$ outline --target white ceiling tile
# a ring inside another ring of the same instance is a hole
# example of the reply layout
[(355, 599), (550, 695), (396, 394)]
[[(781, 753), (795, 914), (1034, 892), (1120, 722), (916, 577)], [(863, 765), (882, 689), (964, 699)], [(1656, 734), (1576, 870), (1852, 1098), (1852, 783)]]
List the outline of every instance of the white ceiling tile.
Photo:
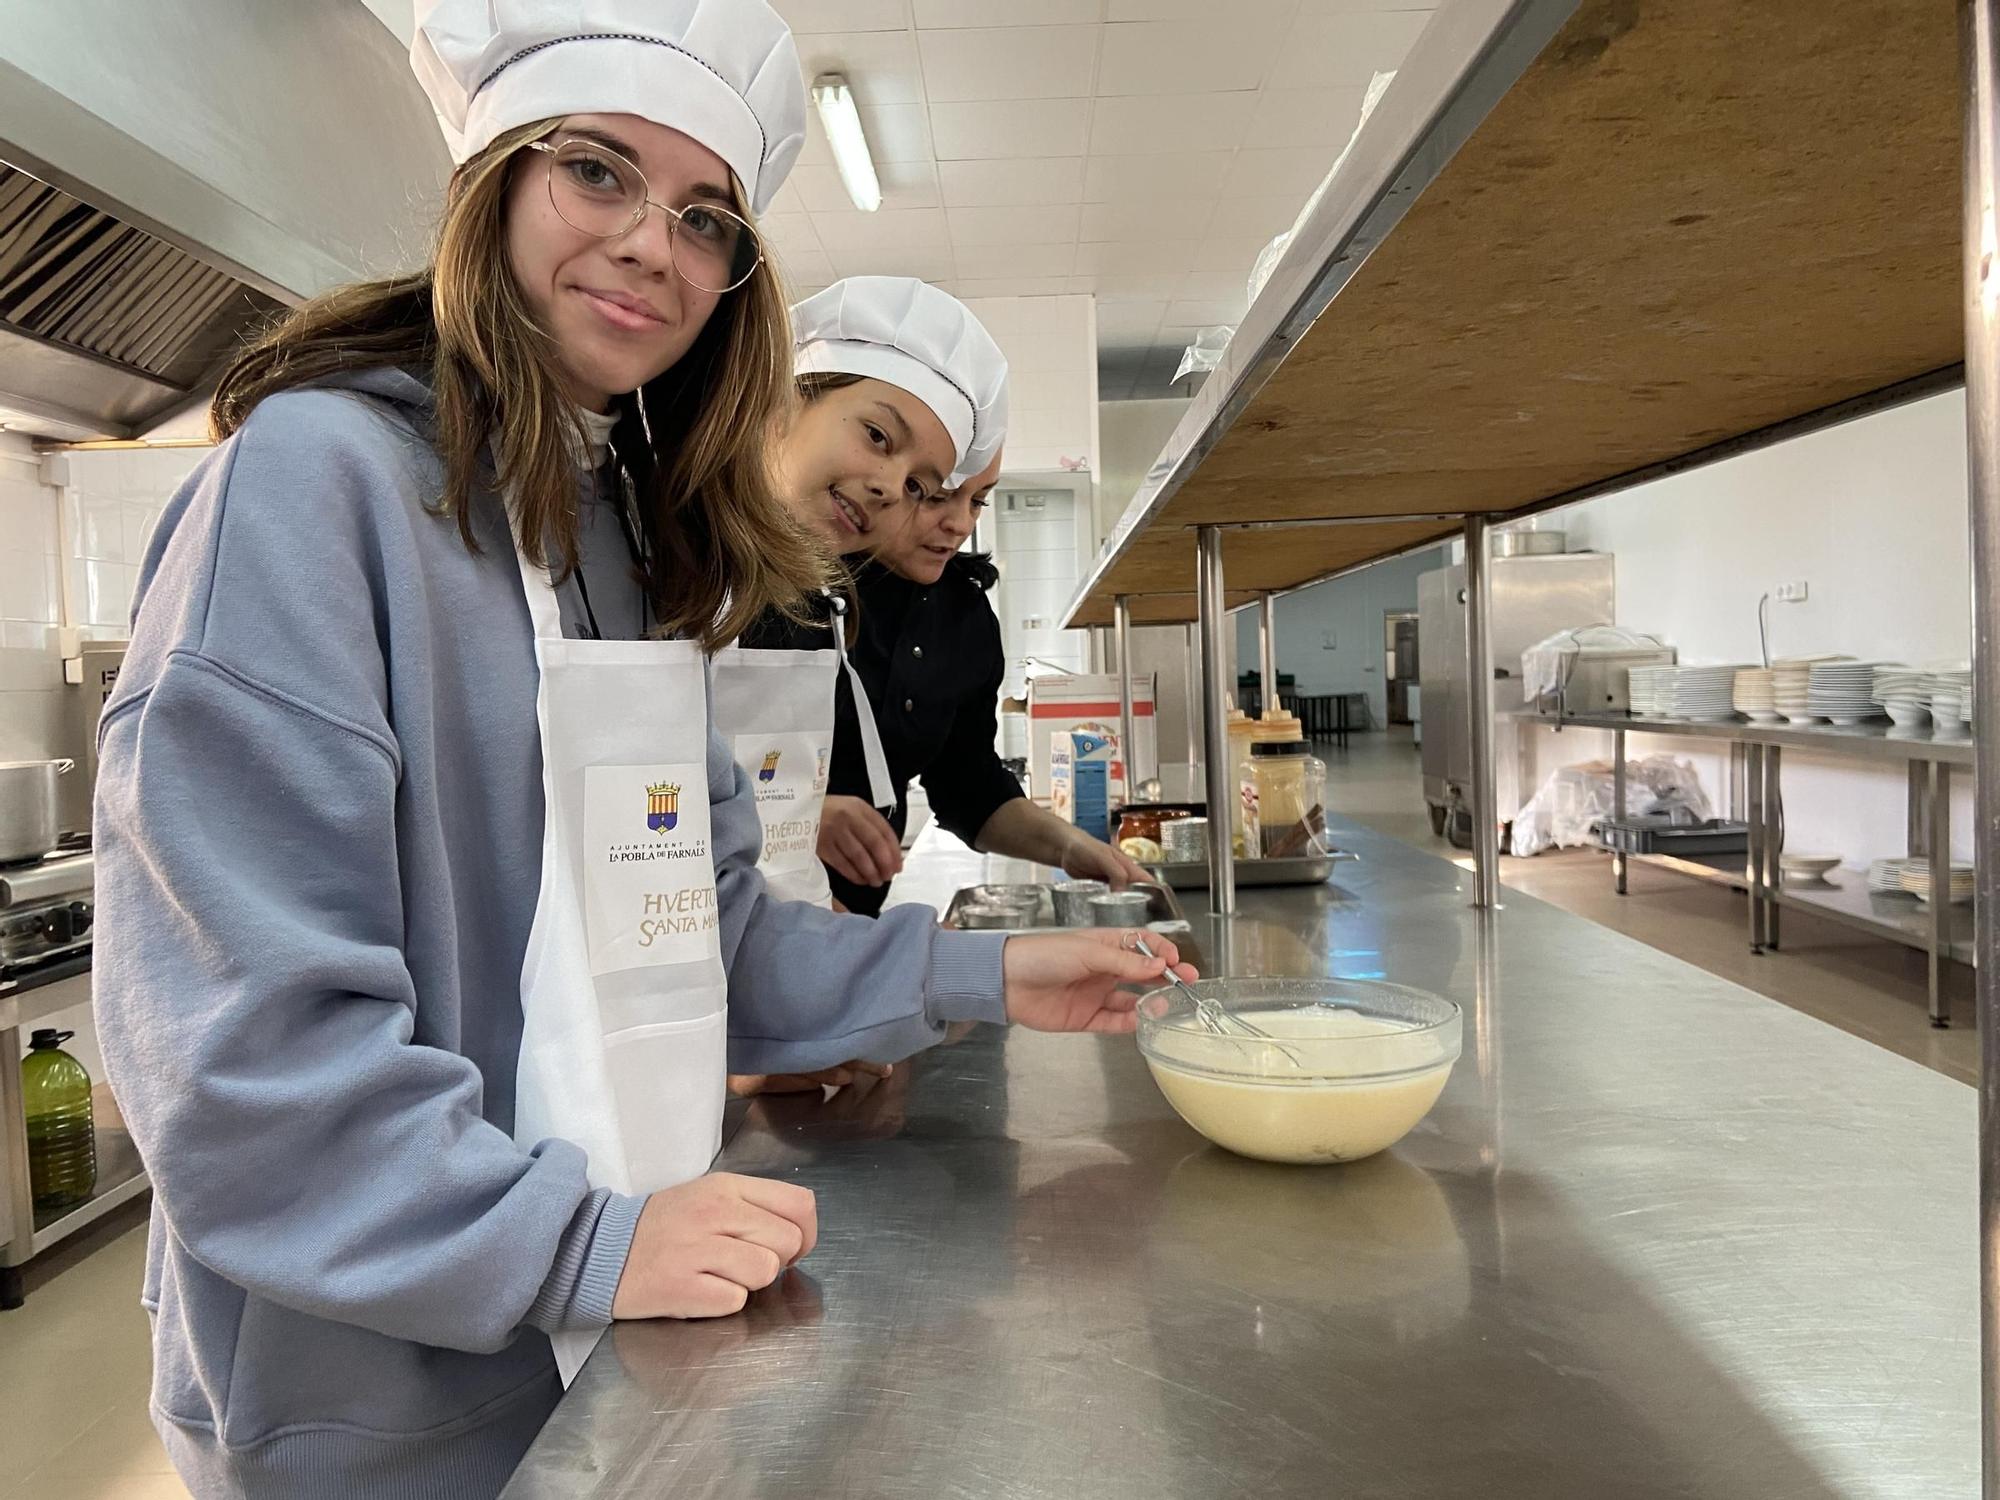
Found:
[(1079, 201), (1083, 190), (1085, 159), (1081, 157), (1040, 157), (976, 161), (949, 161), (938, 164), (943, 201), (949, 207), (1064, 204)]
[(774, 197), (770, 207), (766, 212), (766, 216), (803, 214), (806, 210), (803, 202), (797, 195), (792, 183), (788, 181), (782, 186)]
[[(1055, 295), (1066, 291), (1066, 278), (1019, 277), (1012, 279), (961, 278), (956, 285), (955, 295), (964, 298)], [(1011, 367), (1016, 371), (1036, 367), (1015, 362), (1011, 348), (1008, 352)]]
[(1155, 300), (1099, 298), (1096, 305), (1097, 320), (1101, 336), (1108, 331), (1126, 338), (1136, 334), (1149, 336), (1156, 331), (1163, 319), (1167, 303)]
[(1233, 154), (1227, 151), (1088, 157), (1083, 190), (1084, 201), (1096, 203), (1167, 198), (1198, 198), (1219, 196)]
[(1101, 298), (1157, 300), (1163, 303), (1176, 295), (1184, 278), (1183, 273), (1177, 270), (1161, 271), (1134, 271), (1108, 270), (1095, 273), (1091, 278), (1094, 292)]
[(1229, 272), (1247, 279), (1259, 255), (1276, 232), (1257, 234), (1230, 233), (1214, 231), (1203, 241), (1185, 268), (1191, 272)]
[(878, 180), (883, 192), (883, 208), (890, 209), (938, 208), (942, 203), (935, 164), (927, 162), (878, 162), (877, 167)]
[(823, 247), (837, 256), (844, 252), (892, 247), (923, 248), (944, 248), (950, 245), (949, 228), (942, 209), (890, 210), (868, 213), (851, 210), (813, 214), (812, 219)]
[(1150, 239), (1141, 241), (1089, 243), (1076, 246), (1074, 274), (1165, 273), (1182, 274), (1197, 267), (1192, 264), (1196, 242)]
[(913, 33), (876, 31), (800, 35), (795, 38), (806, 80), (830, 72), (845, 74), (859, 108), (924, 102), (922, 74)]
[(952, 207), (945, 211), (955, 245), (1039, 245), (1070, 244), (1076, 241), (1081, 207), (1075, 204), (1051, 205), (1040, 207)]
[[(1303, 193), (1229, 199), (1217, 205), (1215, 214), (1206, 227), (1210, 235), (1219, 238), (1268, 241), (1271, 236), (1292, 227), (1308, 196)], [(1209, 267), (1192, 267), (1189, 269), (1213, 269)]]
[(1237, 153), (1224, 179), (1223, 196), (1229, 198), (1258, 197), (1290, 197), (1301, 205), (1321, 183), (1339, 153), (1333, 149), (1311, 146), (1269, 149), (1244, 149)]
[(1088, 26), (1013, 27), (927, 31), (918, 34), (926, 95), (933, 103), (1005, 99), (1089, 97), (1096, 71), (1098, 38), (1104, 27)]
[[(1216, 14), (1218, 0), (1109, 0), (1105, 19), (1111, 23), (1155, 20), (1212, 21)], [(1289, 21), (1297, 10), (1299, 0), (1230, 0), (1229, 13), (1232, 23), (1239, 15), (1263, 21)]]
[(795, 168), (787, 184), (787, 191), (796, 192), (806, 211), (819, 212), (849, 210), (856, 207), (849, 195), (837, 169), (831, 165), (803, 164)]
[(1214, 20), (1142, 22), (1105, 26), (1102, 59), (1096, 88), (1100, 97), (1255, 90), (1263, 85), (1286, 33), (1283, 22), (1253, 13), (1244, 17), (1232, 6), (1228, 25), (1219, 27)]
[(1430, 14), (1421, 10), (1300, 15), (1286, 38), (1266, 85), (1274, 89), (1366, 86), (1374, 72), (1396, 70), (1427, 24)]
[(878, 162), (927, 162), (934, 158), (927, 108), (920, 104), (865, 107), (859, 111), (872, 156)]
[(1041, 101), (988, 101), (937, 104), (930, 107), (931, 128), (939, 161), (1018, 157), (1083, 156), (1091, 131), (1091, 101), (1085, 98)]
[(932, 29), (971, 27), (1023, 26), (1100, 21), (1102, 0), (914, 0), (915, 23), (919, 28)]
[(960, 274), (972, 279), (999, 279), (1013, 277), (1052, 278), (1069, 275), (1076, 247), (1068, 244), (1024, 245), (1002, 245), (961, 243), (955, 251)]
[(1141, 199), (1121, 202), (1084, 204), (1079, 238), (1086, 242), (1156, 239), (1196, 241), (1204, 236), (1217, 206), (1213, 199)]
[(1165, 325), (1212, 326), (1222, 324), (1235, 325), (1243, 316), (1247, 301), (1240, 290), (1234, 298), (1199, 301), (1177, 301), (1170, 305), (1163, 321)]
[(763, 239), (781, 250), (801, 249), (820, 250), (820, 245), (816, 230), (809, 215), (802, 213), (771, 213), (758, 220), (757, 229)]
[(1247, 269), (1243, 272), (1231, 271), (1200, 271), (1192, 272), (1183, 277), (1177, 289), (1178, 298), (1185, 299), (1247, 298)]
[(774, 253), (774, 261), (782, 277), (793, 287), (804, 285), (823, 285), (834, 279), (835, 274), (830, 258), (816, 247)]
[(1097, 99), (1093, 105), (1089, 138), (1089, 155), (1114, 155), (1234, 150), (1239, 144), (1258, 100), (1255, 91)]
[(910, 23), (908, 0), (774, 0), (775, 7), (794, 33), (853, 32), (905, 29)]
[(1242, 144), (1247, 148), (1316, 146), (1332, 148), (1334, 156), (1350, 140), (1358, 123), (1365, 94), (1364, 86), (1323, 89), (1268, 89), (1262, 92)]
[(841, 278), (858, 275), (904, 276), (933, 282), (951, 279), (957, 272), (956, 257), (949, 249), (899, 246), (831, 252), (829, 256), (834, 272)]

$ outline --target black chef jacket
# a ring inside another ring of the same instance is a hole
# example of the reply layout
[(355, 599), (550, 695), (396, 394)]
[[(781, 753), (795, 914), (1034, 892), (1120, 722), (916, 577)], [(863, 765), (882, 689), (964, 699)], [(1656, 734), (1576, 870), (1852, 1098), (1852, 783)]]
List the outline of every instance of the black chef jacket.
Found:
[[(998, 701), (1005, 665), (1000, 628), (972, 559), (955, 556), (936, 585), (915, 585), (870, 560), (856, 568), (852, 585), (858, 620), (850, 656), (871, 700), (896, 796), (891, 823), (900, 839), (907, 826), (907, 784), (919, 776), (938, 823), (969, 844), (999, 806), (1025, 794), (1000, 761), (996, 747)], [(828, 793), (872, 800), (851, 689), (843, 673), (836, 686), (836, 735), (829, 771)], [(772, 619), (748, 632), (744, 644), (760, 648), (823, 649), (832, 644), (828, 630)], [(832, 892), (848, 910), (874, 915), (880, 910), (888, 888), (857, 886), (829, 868)]]

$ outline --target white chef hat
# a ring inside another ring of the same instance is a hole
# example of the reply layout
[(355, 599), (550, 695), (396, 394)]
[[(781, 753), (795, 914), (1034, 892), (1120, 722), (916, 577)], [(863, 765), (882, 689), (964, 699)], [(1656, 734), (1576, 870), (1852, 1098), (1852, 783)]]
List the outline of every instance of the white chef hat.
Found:
[(971, 311), (960, 300), (922, 281), (905, 277), (861, 276), (841, 280), (792, 308), (796, 374), (843, 373), (884, 380), (920, 398), (938, 417), (955, 443), (956, 467), (948, 483), (954, 488), (985, 469), (1001, 449), (1006, 433), (1008, 364), (1002, 351)]
[(765, 211), (799, 155), (806, 136), (806, 91), (789, 27), (765, 0), (417, 0), (411, 64), (437, 115), (455, 163), (463, 163), (505, 131), (537, 120), (582, 112), (632, 114), (685, 133), (721, 156), (740, 179), (754, 212)]

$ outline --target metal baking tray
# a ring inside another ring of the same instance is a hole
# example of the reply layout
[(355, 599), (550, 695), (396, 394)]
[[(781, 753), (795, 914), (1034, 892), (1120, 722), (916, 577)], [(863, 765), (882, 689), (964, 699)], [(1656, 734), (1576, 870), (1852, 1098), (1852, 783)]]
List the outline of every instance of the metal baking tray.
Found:
[[(1235, 884), (1239, 887), (1318, 884), (1329, 880), (1337, 862), (1359, 858), (1354, 854), (1337, 851), (1324, 855), (1277, 858), (1238, 859), (1234, 862)], [(1207, 889), (1210, 883), (1207, 860), (1193, 862), (1149, 863), (1144, 868), (1173, 889)]]
[[(1029, 919), (1024, 925), (980, 930), (1018, 933), (1059, 930), (1081, 930), (1063, 928), (1055, 919), (1052, 885), (1044, 883), (1030, 884), (983, 884), (964, 888), (955, 893), (940, 920), (942, 926), (954, 928), (960, 926), (957, 917), (961, 907), (1033, 893), (1036, 905), (1028, 909)], [(1188, 924), (1176, 898), (1167, 886), (1150, 884), (1131, 887), (1145, 892), (1149, 898), (1149, 929), (1169, 931), (1188, 930)]]

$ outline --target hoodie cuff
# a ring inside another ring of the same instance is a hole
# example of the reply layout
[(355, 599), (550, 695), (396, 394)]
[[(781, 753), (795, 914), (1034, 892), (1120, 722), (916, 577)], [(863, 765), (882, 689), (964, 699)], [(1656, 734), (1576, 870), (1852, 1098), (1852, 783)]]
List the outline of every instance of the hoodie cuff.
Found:
[(571, 1220), (551, 1269), (525, 1321), (545, 1332), (607, 1326), (612, 1320), (612, 1305), (645, 1199), (599, 1189), (586, 1197)]
[(1002, 953), (1007, 935), (996, 933), (938, 931), (933, 942), (925, 998), (926, 1016), (935, 1024), (968, 1021), (1006, 1023)]

